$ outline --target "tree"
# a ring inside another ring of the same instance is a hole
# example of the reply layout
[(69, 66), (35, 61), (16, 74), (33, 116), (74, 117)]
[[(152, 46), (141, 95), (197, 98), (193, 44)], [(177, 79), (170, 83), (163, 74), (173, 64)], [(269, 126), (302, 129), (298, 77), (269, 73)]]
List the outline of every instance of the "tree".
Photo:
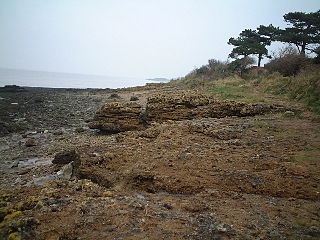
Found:
[(258, 29), (259, 34), (268, 38), (273, 41), (278, 41), (287, 43), (295, 45), (301, 55), (305, 55), (307, 50), (313, 51), (320, 43), (320, 10), (314, 13), (294, 12), (289, 12), (283, 16), (284, 19), (290, 26), (284, 29), (281, 29), (272, 25), (266, 26), (261, 25)]
[(238, 72), (242, 77), (243, 73), (250, 65), (255, 63), (255, 60), (251, 57), (245, 56), (247, 57), (240, 58), (242, 59), (237, 59), (230, 63), (228, 67), (229, 67), (229, 71), (230, 70), (233, 72)]
[(242, 56), (245, 58), (249, 56), (249, 55), (256, 54), (258, 55), (258, 66), (260, 67), (263, 56), (268, 56), (268, 51), (266, 47), (266, 46), (271, 44), (270, 38), (260, 35), (256, 30), (246, 29), (240, 33), (238, 38), (230, 38), (228, 42), (228, 44), (233, 45), (235, 46), (232, 51), (229, 55), (232, 58), (238, 58), (238, 56)]

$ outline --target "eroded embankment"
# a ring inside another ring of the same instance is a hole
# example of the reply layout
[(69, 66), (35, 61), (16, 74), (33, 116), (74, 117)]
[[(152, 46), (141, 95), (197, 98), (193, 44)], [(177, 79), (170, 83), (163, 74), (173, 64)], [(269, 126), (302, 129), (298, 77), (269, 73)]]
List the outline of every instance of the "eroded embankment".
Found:
[[(6, 143), (0, 162), (2, 167), (1, 186), (8, 191), (0, 196), (0, 238), (49, 239), (250, 239), (318, 239), (320, 235), (319, 206), (319, 162), (320, 126), (305, 114), (294, 111), (282, 114), (281, 110), (291, 108), (262, 104), (247, 104), (215, 100), (201, 94), (180, 93), (167, 88), (172, 94), (157, 94), (160, 90), (148, 91), (142, 88), (143, 92), (117, 92), (121, 97), (118, 101), (129, 102), (132, 95), (138, 96), (140, 104), (114, 103), (104, 106), (93, 123), (106, 124), (106, 131), (114, 134), (99, 134), (87, 128), (78, 128), (85, 123), (81, 121), (70, 129), (51, 129), (44, 131), (26, 132), (25, 136), (15, 135), (2, 138)], [(71, 108), (66, 108), (71, 116), (75, 111), (74, 102), (78, 102), (79, 109), (83, 109), (88, 98), (85, 92), (82, 96), (67, 94)], [(108, 94), (98, 93), (99, 102), (110, 101)], [(52, 126), (52, 121), (43, 121), (44, 126)], [(99, 104), (92, 99), (93, 106), (95, 110)], [(64, 118), (74, 121), (81, 113), (72, 118)], [(48, 176), (54, 177), (54, 181), (48, 181)], [(45, 112), (46, 119), (53, 116)], [(26, 144), (30, 138), (34, 144)], [(89, 109), (85, 115), (91, 115)]]
[(149, 98), (145, 110), (136, 103), (110, 103), (103, 106), (90, 126), (109, 132), (118, 132), (132, 130), (138, 131), (115, 135), (109, 148), (104, 151), (100, 157), (83, 153), (82, 162), (79, 172), (81, 178), (87, 178), (107, 187), (113, 186), (138, 189), (150, 192), (164, 192), (183, 194), (191, 194), (198, 193), (207, 189), (218, 189), (223, 190), (283, 197), (290, 197), (306, 199), (319, 199), (320, 188), (317, 184), (319, 174), (319, 170), (297, 165), (288, 160), (288, 151), (294, 151), (300, 148), (299, 143), (293, 141), (283, 142), (279, 146), (279, 140), (271, 135), (266, 135), (254, 129), (260, 117), (253, 116), (283, 110), (280, 106), (241, 103), (229, 101), (220, 101), (201, 94), (183, 94), (157, 95)]

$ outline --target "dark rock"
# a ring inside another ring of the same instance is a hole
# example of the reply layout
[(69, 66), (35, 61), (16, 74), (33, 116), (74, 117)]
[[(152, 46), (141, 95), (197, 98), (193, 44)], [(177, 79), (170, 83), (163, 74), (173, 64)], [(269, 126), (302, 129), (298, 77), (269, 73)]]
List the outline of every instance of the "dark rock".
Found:
[(139, 99), (139, 98), (135, 96), (131, 96), (130, 101), (138, 101)]
[(27, 139), (26, 143), (25, 144), (26, 147), (30, 147), (35, 146), (37, 145), (34, 139)]
[(65, 150), (67, 151), (63, 151), (56, 154), (52, 162), (54, 164), (67, 164), (71, 162), (78, 163), (80, 162), (80, 155), (74, 150)]
[(117, 98), (115, 99), (120, 99), (121, 97), (116, 93), (112, 93), (109, 98), (110, 99)]
[(0, 87), (0, 92), (23, 92), (28, 91), (24, 88), (16, 85), (5, 85), (4, 87)]
[(163, 203), (163, 207), (169, 210), (173, 209), (173, 207), (169, 204), (165, 203), (164, 205)]
[(86, 130), (82, 127), (79, 127), (74, 130), (78, 133), (84, 132)]

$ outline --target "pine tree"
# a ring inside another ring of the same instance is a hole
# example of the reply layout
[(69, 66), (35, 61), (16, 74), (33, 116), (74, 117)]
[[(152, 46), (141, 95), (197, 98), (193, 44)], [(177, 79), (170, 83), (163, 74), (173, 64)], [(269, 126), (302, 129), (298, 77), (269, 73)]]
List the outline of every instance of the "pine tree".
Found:
[(320, 10), (314, 13), (294, 12), (289, 12), (283, 16), (284, 19), (290, 26), (284, 29), (281, 29), (272, 25), (266, 26), (261, 25), (258, 29), (258, 33), (263, 36), (273, 41), (278, 41), (293, 44), (297, 47), (300, 54), (305, 55), (307, 50), (313, 51), (320, 45)]
[(240, 33), (238, 38), (230, 38), (228, 42), (228, 44), (235, 46), (232, 51), (229, 55), (232, 58), (238, 58), (238, 56), (243, 56), (244, 58), (250, 55), (258, 55), (258, 66), (260, 67), (263, 56), (268, 56), (268, 51), (266, 47), (266, 46), (271, 44), (270, 38), (260, 35), (256, 30), (246, 29)]

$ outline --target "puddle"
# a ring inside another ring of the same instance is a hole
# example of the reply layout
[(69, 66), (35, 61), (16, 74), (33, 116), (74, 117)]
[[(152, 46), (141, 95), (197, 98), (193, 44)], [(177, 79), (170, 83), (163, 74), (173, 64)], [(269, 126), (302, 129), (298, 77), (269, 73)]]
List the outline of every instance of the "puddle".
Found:
[(52, 159), (38, 158), (32, 158), (30, 159), (19, 161), (18, 167), (22, 167), (37, 166), (43, 166), (52, 164)]

